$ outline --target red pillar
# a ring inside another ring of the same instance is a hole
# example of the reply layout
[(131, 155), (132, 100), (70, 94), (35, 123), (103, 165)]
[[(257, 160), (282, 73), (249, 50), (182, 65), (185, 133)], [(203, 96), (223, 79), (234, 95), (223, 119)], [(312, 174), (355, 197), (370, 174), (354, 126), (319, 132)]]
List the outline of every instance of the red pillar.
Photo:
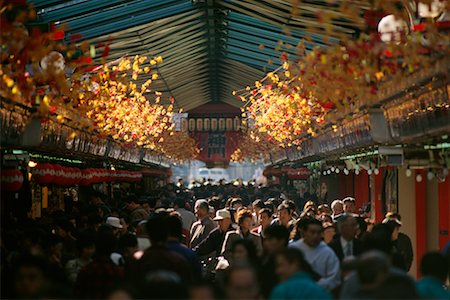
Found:
[(438, 191), (439, 223), (439, 246), (441, 250), (450, 239), (450, 233), (449, 235), (450, 227), (450, 176), (448, 176), (444, 182), (439, 183), (438, 187)]
[(382, 196), (382, 190), (383, 172), (380, 167), (380, 171), (378, 175), (373, 174), (374, 178), (374, 192), (375, 198), (373, 202), (374, 204), (375, 218), (375, 222), (381, 222), (384, 218), (383, 210), (382, 205), (382, 199), (381, 194)]
[(418, 277), (420, 277), (420, 265), (421, 259), (426, 252), (426, 245), (427, 241), (426, 236), (426, 229), (427, 225), (426, 220), (426, 189), (427, 173), (423, 170), (416, 170), (415, 175), (421, 174), (422, 178), (421, 182), (416, 181), (415, 188), (416, 215), (416, 250)]

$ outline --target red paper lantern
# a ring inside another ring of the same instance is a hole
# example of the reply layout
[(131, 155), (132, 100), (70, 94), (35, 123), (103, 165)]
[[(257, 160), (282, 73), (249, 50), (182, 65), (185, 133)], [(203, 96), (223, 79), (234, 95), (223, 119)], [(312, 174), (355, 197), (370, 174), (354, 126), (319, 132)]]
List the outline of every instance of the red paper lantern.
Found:
[(79, 183), (79, 185), (84, 186), (89, 185), (93, 183), (93, 169), (89, 168), (81, 171), (81, 179)]
[(57, 165), (53, 165), (54, 173), (54, 178), (52, 183), (56, 185), (60, 185), (61, 186), (65, 185), (66, 182), (65, 171), (61, 165), (55, 164)]
[(46, 186), (52, 183), (54, 179), (55, 175), (55, 171), (53, 167), (53, 165), (46, 163), (38, 163), (38, 164), (32, 171), (32, 177), (33, 181), (34, 181), (40, 185)]
[(82, 173), (80, 169), (78, 168), (73, 168), (73, 176), (74, 174), (73, 181), (73, 185), (78, 185), (82, 178)]
[(22, 187), (24, 179), (23, 175), (21, 171), (17, 169), (2, 169), (1, 172), (1, 190), (7, 191), (10, 192), (14, 192), (18, 191)]

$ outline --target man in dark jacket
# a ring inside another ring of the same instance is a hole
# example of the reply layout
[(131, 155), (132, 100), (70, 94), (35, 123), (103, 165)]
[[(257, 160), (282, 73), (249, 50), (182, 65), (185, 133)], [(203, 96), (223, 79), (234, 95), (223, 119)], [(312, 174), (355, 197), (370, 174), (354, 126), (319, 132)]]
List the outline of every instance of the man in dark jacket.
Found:
[(345, 257), (351, 256), (355, 256), (359, 255), (362, 251), (362, 246), (360, 241), (355, 238), (357, 230), (357, 221), (353, 216), (348, 214), (344, 214), (339, 218), (338, 225), (338, 229), (340, 233), (329, 245), (333, 250), (341, 263)]
[(219, 226), (210, 232), (206, 239), (202, 241), (202, 242), (193, 249), (200, 257), (209, 256), (219, 256), (222, 248), (226, 233), (229, 231), (235, 230), (232, 225), (230, 212), (226, 209), (221, 209), (216, 212), (216, 216), (213, 220), (218, 222)]

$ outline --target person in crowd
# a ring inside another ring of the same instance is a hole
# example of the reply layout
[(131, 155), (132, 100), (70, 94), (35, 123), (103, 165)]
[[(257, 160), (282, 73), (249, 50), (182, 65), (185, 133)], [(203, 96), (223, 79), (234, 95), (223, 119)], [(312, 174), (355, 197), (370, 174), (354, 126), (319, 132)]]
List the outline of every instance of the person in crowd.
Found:
[(225, 290), (226, 298), (229, 299), (255, 300), (261, 298), (260, 288), (259, 287), (256, 270), (248, 263), (238, 263), (231, 267), (226, 274), (225, 279)]
[(393, 229), (392, 239), (395, 247), (398, 252), (404, 259), (405, 265), (405, 269), (407, 272), (410, 270), (413, 260), (414, 255), (413, 252), (412, 244), (411, 240), (408, 235), (400, 231), (402, 225), (401, 218), (400, 214), (394, 213), (387, 213), (382, 223), (389, 223)]
[(183, 256), (190, 265), (194, 278), (199, 279), (201, 276), (201, 265), (198, 257), (196, 253), (186, 246), (181, 243), (182, 233), (182, 226), (181, 215), (180, 217), (176, 211), (167, 217), (168, 232), (168, 240), (167, 245), (169, 249)]
[(131, 283), (138, 289), (142, 289), (148, 284), (150, 279), (162, 277), (161, 269), (175, 282), (190, 282), (192, 279), (192, 273), (188, 261), (181, 255), (172, 251), (167, 247), (167, 243), (169, 235), (168, 216), (166, 212), (157, 212), (146, 222), (147, 230), (151, 245), (144, 253), (140, 259), (136, 261), (129, 269), (128, 277)]
[(333, 221), (337, 221), (338, 218), (343, 214), (344, 210), (343, 211), (344, 204), (341, 199), (337, 199), (333, 201), (331, 205), (332, 215)]
[(375, 299), (385, 300), (398, 299), (412, 299), (410, 300), (420, 299), (416, 289), (414, 281), (411, 277), (400, 274), (389, 274), (389, 275), (378, 288), (375, 293)]
[(257, 222), (259, 219), (260, 215), (260, 211), (265, 208), (264, 202), (260, 199), (256, 199), (252, 204), (253, 209), (254, 213), (254, 217), (255, 215)]
[(320, 215), (325, 214), (330, 215), (332, 212), (328, 204), (322, 204), (318, 206), (318, 208), (317, 212), (318, 216), (322, 216)]
[(331, 299), (331, 295), (322, 287), (315, 283), (305, 266), (308, 265), (301, 251), (295, 248), (287, 248), (277, 255), (276, 264), (276, 272), (280, 279), (281, 283), (274, 288), (270, 296), (270, 299)]
[(351, 214), (356, 215), (356, 202), (355, 198), (351, 197), (347, 197), (342, 200), (343, 204), (343, 212), (347, 214)]
[(267, 237), (263, 240), (264, 256), (262, 257), (261, 264), (259, 273), (260, 275), (260, 281), (261, 291), (264, 297), (268, 298), (274, 286), (278, 283), (278, 279), (276, 275), (276, 255), (282, 251), (287, 247), (289, 239), (289, 230), (284, 226), (275, 224), (271, 225), (265, 229), (265, 237)]
[(149, 216), (146, 210), (143, 208), (138, 200), (135, 195), (129, 195), (125, 200), (127, 204), (126, 208), (128, 211), (130, 215), (130, 222), (132, 223), (136, 221), (147, 220)]
[(190, 239), (190, 230), (192, 226), (193, 223), (197, 221), (196, 220), (195, 214), (185, 208), (186, 207), (186, 203), (185, 198), (180, 196), (175, 199), (174, 204), (174, 208), (181, 216), (183, 229), (183, 233), (186, 237), (186, 240), (189, 241)]
[(33, 256), (29, 254), (23, 254), (18, 260), (14, 266), (13, 277), (13, 293), (11, 296), (18, 299), (36, 299), (40, 297), (42, 293), (50, 284), (50, 279), (48, 267), (48, 264), (43, 257)]
[(259, 226), (256, 227), (252, 229), (252, 233), (259, 234), (262, 239), (264, 240), (265, 236), (265, 231), (271, 224), (273, 220), (273, 215), (270, 209), (266, 208), (264, 208), (259, 211)]
[(190, 242), (189, 244), (190, 248), (194, 248), (203, 241), (216, 226), (216, 225), (213, 221), (209, 216), (209, 206), (207, 200), (202, 199), (197, 201), (195, 204), (195, 212), (197, 216), (198, 220), (192, 225), (190, 233)]
[(226, 209), (221, 209), (216, 212), (216, 217), (212, 220), (218, 222), (219, 226), (212, 230), (205, 240), (198, 244), (193, 250), (201, 257), (209, 256), (207, 257), (219, 256), (221, 252), (226, 233), (235, 230), (231, 221), (231, 216), (230, 212)]
[(422, 261), (421, 259), (420, 269), (422, 277), (417, 283), (416, 286), (418, 293), (422, 299), (450, 299), (450, 291), (444, 287), (448, 279), (449, 273), (449, 263), (446, 259), (441, 253), (437, 252), (429, 252), (423, 256)]
[(295, 221), (292, 217), (292, 213), (291, 208), (288, 204), (283, 203), (278, 206), (278, 220), (279, 224), (284, 226), (290, 230), (290, 231), (293, 229)]
[(340, 283), (339, 274), (340, 267), (339, 260), (333, 250), (322, 241), (322, 235), (323, 229), (322, 224), (319, 220), (312, 218), (306, 218), (301, 220), (300, 218), (298, 228), (300, 229), (302, 238), (297, 241), (290, 243), (288, 247), (296, 248), (300, 250), (304, 253), (306, 261), (310, 264), (313, 270), (321, 277), (318, 282), (319, 285), (330, 291), (334, 289)]
[(72, 232), (74, 228), (72, 223), (68, 219), (67, 217), (58, 217), (55, 221), (54, 233), (62, 239), (62, 246), (63, 250), (62, 255), (62, 261), (64, 264), (70, 259), (74, 259), (76, 252), (76, 239), (73, 235)]
[(77, 246), (78, 254), (76, 258), (67, 262), (65, 268), (68, 280), (71, 284), (75, 284), (78, 275), (81, 269), (85, 266), (92, 261), (92, 258), (95, 252), (95, 232), (88, 230), (82, 232), (78, 235), (77, 242)]
[(256, 234), (251, 232), (252, 220), (252, 215), (251, 211), (243, 209), (238, 212), (238, 230), (234, 231), (227, 232), (222, 248), (222, 252), (221, 253), (227, 260), (230, 256), (230, 251), (234, 242), (241, 239), (249, 239), (254, 243), (257, 250), (258, 256), (262, 255), (262, 244), (260, 236)]
[(230, 204), (231, 208), (235, 210), (236, 211), (238, 211), (242, 206), (243, 208), (243, 203), (241, 198), (232, 198)]
[(105, 299), (108, 295), (111, 289), (119, 285), (124, 279), (124, 273), (123, 269), (115, 265), (110, 257), (117, 245), (117, 240), (110, 229), (105, 228), (97, 233), (95, 248), (95, 255), (93, 261), (82, 268), (78, 275), (75, 286), (75, 290), (78, 297), (82, 299)]
[(133, 262), (135, 258), (135, 253), (139, 250), (138, 245), (137, 237), (133, 234), (128, 233), (118, 238), (118, 245), (117, 249), (118, 251), (111, 254), (111, 259), (116, 265), (121, 266), (127, 266)]
[(336, 230), (335, 225), (331, 222), (322, 222), (323, 226), (323, 241), (328, 245), (333, 241), (336, 234)]
[(150, 247), (150, 241), (147, 234), (146, 226), (147, 220), (142, 220), (137, 224), (135, 233), (137, 238), (138, 243), (138, 247), (139, 251), (144, 251)]
[(339, 234), (337, 236), (329, 245), (333, 250), (341, 263), (344, 258), (352, 256), (357, 256), (362, 253), (363, 249), (362, 243), (356, 238), (357, 227), (358, 225), (356, 219), (352, 215), (344, 214), (339, 218), (337, 223), (338, 229)]
[(108, 217), (106, 220), (105, 224), (107, 224), (112, 227), (112, 231), (115, 237), (118, 238), (120, 237), (121, 231), (123, 229), (123, 225), (121, 223), (119, 218), (117, 217)]

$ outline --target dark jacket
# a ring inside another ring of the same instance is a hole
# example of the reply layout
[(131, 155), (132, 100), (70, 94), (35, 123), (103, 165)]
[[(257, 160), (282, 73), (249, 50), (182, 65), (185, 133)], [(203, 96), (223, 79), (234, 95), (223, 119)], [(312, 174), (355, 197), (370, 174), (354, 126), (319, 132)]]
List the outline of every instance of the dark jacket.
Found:
[[(333, 250), (341, 263), (344, 258), (344, 252), (342, 248), (340, 237), (338, 234), (335, 238), (329, 245)], [(363, 249), (363, 246), (360, 240), (356, 239), (353, 239), (353, 246), (352, 253), (353, 251), (353, 256), (357, 256), (362, 253)]]
[(411, 241), (409, 237), (405, 234), (400, 232), (398, 236), (398, 239), (394, 243), (398, 253), (402, 256), (404, 260), (405, 266), (407, 272), (409, 271), (413, 261), (413, 250)]
[(235, 230), (231, 224), (226, 232), (224, 232), (218, 227), (211, 231), (207, 238), (204, 240), (193, 249), (199, 256), (219, 256), (222, 249), (223, 241), (224, 243), (226, 233), (229, 231)]

